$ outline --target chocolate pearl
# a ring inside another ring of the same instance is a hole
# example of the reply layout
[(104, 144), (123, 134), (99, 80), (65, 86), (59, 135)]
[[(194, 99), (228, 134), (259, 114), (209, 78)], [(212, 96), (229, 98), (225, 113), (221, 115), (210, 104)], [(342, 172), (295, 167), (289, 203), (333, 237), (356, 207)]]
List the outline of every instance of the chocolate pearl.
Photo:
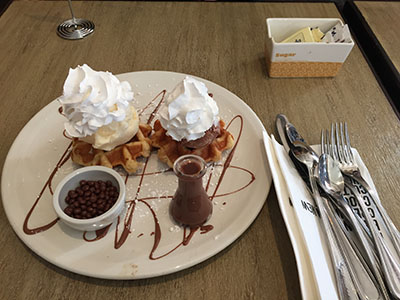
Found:
[(100, 190), (103, 192), (107, 189), (106, 184), (104, 183), (100, 186)]
[(85, 205), (81, 205), (81, 207), (82, 211), (86, 210), (87, 206)]
[(91, 186), (89, 190), (90, 190), (93, 194), (96, 190), (94, 186)]
[(93, 203), (91, 201), (87, 201), (86, 204), (88, 206), (89, 206)]
[(80, 209), (82, 208), (75, 208), (73, 211), (75, 215), (80, 215), (82, 210)]
[(98, 207), (99, 210), (104, 210), (105, 207), (104, 204), (99, 204)]
[(100, 198), (103, 199), (105, 198), (105, 193), (103, 192), (102, 191), (99, 195)]
[(112, 186), (112, 182), (109, 180), (107, 180), (106, 183), (107, 186)]
[(110, 205), (107, 203), (105, 206), (105, 211), (108, 211), (110, 209)]
[(65, 201), (68, 205), (69, 204), (71, 203), (71, 199), (68, 195), (65, 199)]
[(82, 195), (83, 191), (80, 187), (77, 187), (75, 190), (75, 191), (80, 197)]
[(79, 182), (81, 187), (82, 186), (83, 186), (87, 184), (87, 181), (86, 180), (82, 180)]
[(91, 207), (93, 208), (97, 208), (97, 204), (96, 203), (92, 203)]
[(77, 199), (80, 204), (85, 204), (86, 202), (86, 200), (82, 197), (78, 197)]
[(91, 188), (94, 184), (94, 181), (88, 181), (88, 184)]
[(75, 198), (79, 195), (73, 190), (72, 190), (68, 192), (68, 196), (73, 199), (74, 198)]
[(82, 189), (84, 191), (88, 191), (90, 188), (91, 187), (87, 184), (83, 186)]
[(80, 206), (79, 202), (78, 201), (75, 201), (75, 203), (74, 201), (72, 205), (74, 205), (72, 206), (76, 208)]
[(86, 197), (91, 196), (92, 192), (91, 194), (91, 190), (90, 192), (89, 190), (85, 192), (84, 195)]
[(93, 212), (93, 208), (92, 207), (88, 207), (87, 210), (90, 214), (91, 213)]
[(99, 182), (95, 182), (94, 186), (97, 190), (98, 188), (99, 190), (100, 186)]
[(73, 209), (69, 206), (65, 208), (64, 211), (67, 215), (71, 216), (73, 211)]

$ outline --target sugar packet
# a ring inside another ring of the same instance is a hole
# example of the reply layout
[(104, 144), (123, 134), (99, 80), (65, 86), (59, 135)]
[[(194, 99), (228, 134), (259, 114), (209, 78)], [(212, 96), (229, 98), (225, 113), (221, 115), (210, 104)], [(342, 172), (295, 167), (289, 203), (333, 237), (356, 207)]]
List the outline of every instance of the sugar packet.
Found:
[(325, 34), (321, 41), (323, 42), (332, 43), (351, 43), (352, 41), (349, 29), (347, 24), (343, 25), (339, 22), (334, 26), (327, 32)]

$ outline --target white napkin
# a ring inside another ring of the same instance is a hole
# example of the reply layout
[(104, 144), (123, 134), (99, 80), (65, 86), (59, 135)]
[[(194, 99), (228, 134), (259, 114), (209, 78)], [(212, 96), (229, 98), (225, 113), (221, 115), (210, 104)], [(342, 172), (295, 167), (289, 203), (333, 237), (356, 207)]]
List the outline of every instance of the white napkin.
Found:
[(316, 206), (304, 182), (301, 178), (288, 155), (284, 149), (275, 139), (273, 135), (269, 139), (268, 135), (265, 139), (268, 159), (276, 192), (278, 197), (280, 207), (285, 220), (295, 253), (298, 266), (299, 276), (303, 299), (338, 299), (338, 295), (335, 283), (334, 273), (330, 259), (329, 250), (325, 241), (324, 231), (320, 222), (319, 217), (315, 215), (314, 209)]
[[(303, 299), (339, 299), (338, 294), (333, 266), (330, 255), (325, 232), (320, 218), (315, 212), (316, 205), (305, 184), (296, 169), (288, 154), (283, 147), (275, 139), (271, 134), (271, 139), (265, 131), (264, 133), (264, 142), (275, 188), (281, 211), (291, 240), (297, 263), (300, 283)], [(353, 149), (353, 154), (356, 162), (359, 166), (362, 174), (370, 186), (375, 190), (375, 187), (367, 169), (360, 157), (356, 149)], [(382, 225), (383, 221), (377, 213), (377, 222)], [(382, 233), (384, 237), (387, 237), (387, 232), (383, 229)], [(318, 153), (319, 147), (314, 146), (314, 150)], [(374, 207), (371, 208), (376, 211)]]

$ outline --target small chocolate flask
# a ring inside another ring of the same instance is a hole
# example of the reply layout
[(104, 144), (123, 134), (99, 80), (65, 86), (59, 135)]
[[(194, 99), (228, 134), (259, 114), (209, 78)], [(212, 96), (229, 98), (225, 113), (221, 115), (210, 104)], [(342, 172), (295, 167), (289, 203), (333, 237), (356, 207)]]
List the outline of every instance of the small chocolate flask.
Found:
[(173, 169), (178, 178), (178, 187), (172, 200), (169, 207), (170, 213), (173, 218), (177, 223), (191, 227), (199, 226), (203, 224), (208, 220), (212, 213), (213, 206), (203, 186), (202, 178), (206, 172), (206, 162), (200, 157), (196, 155), (183, 155), (175, 161)]

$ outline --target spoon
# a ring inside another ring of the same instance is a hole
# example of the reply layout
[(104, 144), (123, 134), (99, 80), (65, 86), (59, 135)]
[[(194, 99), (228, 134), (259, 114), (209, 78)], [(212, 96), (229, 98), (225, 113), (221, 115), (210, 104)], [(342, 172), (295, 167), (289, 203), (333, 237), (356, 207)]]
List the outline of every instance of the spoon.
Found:
[[(383, 299), (389, 299), (384, 282), (381, 275), (379, 266), (377, 262), (377, 258), (362, 228), (352, 210), (346, 201), (343, 196), (344, 188), (344, 178), (336, 161), (332, 157), (327, 154), (322, 154), (319, 160), (318, 170), (319, 182), (324, 191), (333, 197), (337, 202), (347, 213), (351, 220), (353, 227), (363, 246), (373, 272), (382, 292)], [(360, 256), (359, 261), (355, 261), (354, 267), (358, 269), (357, 273), (360, 275), (355, 277), (355, 283), (359, 288), (359, 290), (364, 291), (365, 295), (360, 295), (362, 299), (381, 299), (380, 294), (366, 264)], [(350, 251), (355, 249), (349, 249)]]

